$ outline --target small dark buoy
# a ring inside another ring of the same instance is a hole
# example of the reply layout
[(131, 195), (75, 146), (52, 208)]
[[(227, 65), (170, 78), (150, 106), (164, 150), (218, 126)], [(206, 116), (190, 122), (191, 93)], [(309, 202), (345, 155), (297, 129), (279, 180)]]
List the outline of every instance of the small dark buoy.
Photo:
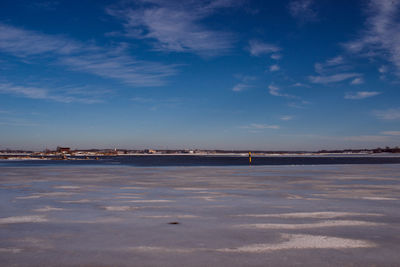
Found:
[(176, 225), (181, 223), (178, 222), (170, 222), (168, 224)]

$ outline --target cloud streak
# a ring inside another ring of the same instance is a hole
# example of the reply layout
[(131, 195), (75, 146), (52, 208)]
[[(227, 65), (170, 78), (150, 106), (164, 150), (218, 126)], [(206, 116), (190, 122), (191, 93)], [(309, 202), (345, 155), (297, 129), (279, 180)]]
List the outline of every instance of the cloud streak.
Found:
[(376, 110), (372, 113), (378, 118), (384, 120), (399, 120), (400, 118), (400, 108), (390, 108), (392, 109), (378, 110)]
[(280, 119), (284, 121), (288, 121), (293, 119), (293, 116), (289, 115), (283, 115), (285, 116), (281, 116)]
[(241, 128), (253, 130), (258, 130), (271, 129), (275, 129), (275, 130), (280, 128), (280, 126), (276, 125), (263, 124), (253, 123), (251, 124), (246, 126), (242, 126)]
[(325, 62), (321, 63), (315, 63), (314, 66), (316, 72), (322, 75), (336, 72), (345, 71), (349, 69), (349, 67), (350, 66), (346, 65), (346, 62), (342, 55), (341, 57), (340, 55), (333, 58), (327, 59)]
[(352, 86), (353, 85), (357, 85), (365, 83), (364, 82), (363, 78), (359, 77), (356, 78), (351, 81)]
[(212, 30), (202, 25), (201, 21), (215, 13), (220, 9), (234, 7), (238, 2), (228, 0), (220, 1), (184, 1), (139, 0), (117, 7), (111, 7), (107, 9), (107, 13), (123, 21), (123, 26), (125, 31), (124, 35), (131, 38), (151, 40), (154, 49), (163, 51), (184, 52), (190, 52), (206, 56), (215, 56), (229, 51), (234, 41), (233, 35), (229, 32)]
[(251, 85), (251, 84), (255, 79), (256, 81), (256, 77), (252, 76), (244, 75), (236, 75), (236, 78), (240, 80), (240, 82), (233, 87), (232, 90), (232, 91), (236, 92), (240, 92), (248, 89), (255, 86)]
[(381, 134), (393, 136), (400, 136), (400, 131), (383, 131), (385, 132), (381, 132)]
[(310, 82), (318, 84), (325, 84), (341, 82), (349, 79), (361, 76), (361, 74), (357, 73), (338, 73), (340, 74), (327, 75), (313, 76), (309, 76), (309, 78)]
[(272, 65), (269, 67), (269, 69), (271, 72), (279, 71), (280, 70), (280, 66), (276, 64)]
[[(259, 41), (255, 40), (250, 40), (249, 43), (248, 49), (251, 55), (254, 56), (260, 56), (262, 55), (275, 53), (281, 51), (281, 48), (276, 45)], [(271, 55), (276, 58), (274, 59), (278, 59), (281, 57), (279, 57), (275, 54)]]
[(352, 79), (352, 84), (359, 84), (363, 82), (362, 78), (362, 74), (358, 73), (350, 72), (347, 71), (352, 68), (347, 63), (343, 56), (340, 55), (333, 58), (331, 58), (321, 63), (315, 63), (314, 66), (315, 71), (319, 75), (312, 75), (308, 77), (309, 81), (313, 83), (320, 84), (325, 84), (341, 82), (347, 80)]
[(104, 101), (98, 98), (83, 97), (69, 94), (68, 92), (65, 92), (65, 88), (62, 92), (56, 90), (52, 90), (45, 88), (34, 87), (17, 85), (10, 83), (2, 83), (0, 86), (0, 93), (4, 93), (32, 99), (43, 100), (47, 100), (59, 102), (64, 103), (72, 103), (74, 102), (88, 104), (100, 103)]
[(291, 15), (302, 23), (313, 21), (317, 20), (317, 13), (314, 7), (314, 1), (312, 0), (295, 0), (290, 2), (288, 8)]
[(246, 90), (251, 87), (253, 86), (243, 83), (239, 83), (235, 85), (232, 89), (232, 91), (236, 92), (240, 92)]
[(270, 94), (274, 96), (284, 97), (289, 98), (297, 98), (296, 96), (288, 94), (282, 93), (281, 92), (281, 88), (273, 84), (271, 84), (268, 86), (269, 92)]
[(14, 27), (8, 25), (0, 24), (0, 51), (4, 52), (23, 59), (28, 59), (33, 62), (44, 59), (48, 61), (48, 64), (57, 64), (62, 65), (71, 70), (88, 73), (104, 78), (113, 79), (126, 84), (137, 87), (160, 86), (166, 83), (165, 78), (172, 75), (176, 74), (177, 70), (175, 65), (166, 65), (154, 62), (137, 60), (128, 54), (124, 46), (105, 48), (91, 44), (87, 44), (69, 39), (62, 36), (53, 36)]
[(279, 60), (282, 58), (282, 55), (277, 53), (276, 54), (272, 54), (270, 57), (272, 58), (270, 59)]
[(360, 91), (358, 92), (349, 92), (345, 94), (344, 98), (346, 99), (350, 99), (355, 100), (368, 98), (376, 96), (382, 93), (378, 92), (372, 91)]
[(400, 76), (400, 21), (398, 20), (398, 16), (400, 9), (400, 0), (371, 0), (367, 6), (366, 13), (368, 17), (365, 23), (365, 29), (359, 33), (359, 37), (352, 41), (345, 43), (344, 46), (349, 52), (360, 55), (370, 57), (378, 57), (383, 58), (391, 62), (396, 67), (398, 76)]

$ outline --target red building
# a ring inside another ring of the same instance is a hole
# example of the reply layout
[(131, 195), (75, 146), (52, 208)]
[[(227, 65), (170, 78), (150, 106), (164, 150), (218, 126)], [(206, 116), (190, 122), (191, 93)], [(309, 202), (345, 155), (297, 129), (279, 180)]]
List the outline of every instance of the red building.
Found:
[(71, 151), (72, 150), (68, 147), (57, 147), (57, 151), (58, 153), (69, 154)]

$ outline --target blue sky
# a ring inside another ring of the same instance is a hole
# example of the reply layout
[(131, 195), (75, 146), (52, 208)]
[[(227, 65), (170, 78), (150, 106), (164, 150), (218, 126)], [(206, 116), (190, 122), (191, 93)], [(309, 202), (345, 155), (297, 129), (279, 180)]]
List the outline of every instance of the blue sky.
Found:
[(128, 0), (114, 1), (39, 1), (3, 0), (0, 4), (0, 149), (11, 148), (41, 150), (61, 145), (76, 148), (101, 148), (218, 149), (307, 150), (396, 146), (400, 144), (400, 0), (342, 1), (293, 0), (289, 1), (216, 0), (198, 1)]

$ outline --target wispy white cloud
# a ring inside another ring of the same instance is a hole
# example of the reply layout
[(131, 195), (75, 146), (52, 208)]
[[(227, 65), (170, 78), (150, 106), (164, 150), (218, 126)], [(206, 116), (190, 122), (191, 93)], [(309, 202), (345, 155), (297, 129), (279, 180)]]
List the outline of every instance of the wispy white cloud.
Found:
[(138, 97), (135, 97), (131, 98), (131, 101), (139, 103), (151, 103), (155, 101), (153, 98)]
[(327, 60), (324, 65), (327, 66), (334, 66), (339, 65), (345, 63), (345, 61), (343, 57), (344, 56), (339, 55), (339, 56), (334, 57)]
[(330, 141), (343, 142), (349, 143), (352, 145), (358, 143), (365, 145), (365, 144), (369, 145), (386, 144), (391, 141), (393, 141), (393, 140), (390, 136), (378, 135), (364, 135), (342, 136), (331, 136), (327, 135), (309, 134), (292, 134), (288, 136), (295, 136), (308, 138), (313, 139), (325, 140)]
[(347, 92), (344, 97), (346, 99), (350, 99), (355, 100), (369, 98), (381, 94), (380, 92), (370, 91), (361, 91), (357, 92)]
[(386, 74), (388, 71), (388, 67), (385, 65), (380, 66), (378, 69), (379, 74), (380, 72), (380, 78), (381, 80), (385, 80), (386, 78)]
[(352, 86), (353, 85), (357, 85), (365, 83), (364, 82), (363, 78), (362, 77), (358, 77), (354, 79), (351, 81)]
[(251, 40), (250, 42), (249, 40), (249, 45), (248, 49), (251, 55), (254, 56), (259, 56), (267, 54), (275, 53), (281, 51), (281, 48), (276, 45), (259, 41), (257, 40)]
[(302, 23), (308, 22), (311, 21), (315, 21), (317, 18), (317, 13), (315, 7), (314, 0), (292, 0), (289, 4), (288, 8), (291, 15)]
[(280, 91), (282, 90), (277, 86), (272, 84), (268, 86), (269, 92), (271, 95), (276, 96), (283, 96), (283, 93), (282, 95)]
[(377, 110), (373, 111), (373, 114), (378, 118), (384, 120), (399, 120), (400, 118), (400, 108), (389, 108), (391, 109), (381, 110)]
[(235, 75), (236, 78), (240, 80), (240, 82), (235, 85), (232, 89), (232, 91), (238, 92), (246, 90), (254, 86), (251, 84), (255, 79), (256, 81), (256, 77), (247, 75)]
[(155, 111), (160, 109), (161, 108), (174, 108), (182, 104), (183, 100), (182, 98), (178, 97), (159, 98), (155, 98), (143, 97), (138, 96), (130, 99), (133, 102), (137, 104), (143, 105), (150, 109), (151, 111)]
[(347, 71), (352, 68), (351, 67), (344, 58), (344, 57), (340, 55), (333, 58), (328, 59), (324, 62), (320, 63), (319, 62), (314, 64), (315, 71), (318, 75), (308, 77), (310, 82), (314, 83), (325, 84), (340, 82), (353, 78), (353, 82), (357, 83), (358, 82), (362, 82), (362, 74), (358, 73), (350, 72)]
[(242, 81), (243, 82), (248, 83), (256, 80), (257, 78), (257, 77), (249, 75), (245, 75), (239, 74), (238, 75), (234, 75), (235, 77), (236, 78)]
[(231, 48), (235, 38), (230, 32), (212, 30), (203, 25), (201, 21), (215, 13), (220, 9), (233, 7), (241, 3), (238, 1), (229, 0), (201, 1), (174, 1), (152, 0), (138, 0), (130, 2), (125, 1), (123, 5), (111, 7), (107, 9), (107, 13), (123, 21), (125, 36), (140, 39), (147, 39), (151, 41), (154, 49), (158, 50), (180, 52), (191, 52), (206, 56), (213, 56), (225, 53)]
[(328, 76), (323, 75), (317, 76), (309, 76), (309, 78), (310, 82), (320, 84), (326, 84), (339, 82), (347, 80), (352, 78), (361, 76), (361, 74), (357, 73), (338, 73), (340, 74), (326, 75)]
[(9, 53), (19, 57), (23, 57), (40, 55), (53, 53), (59, 55), (68, 55), (80, 52), (84, 49), (87, 49), (77, 42), (68, 39), (62, 36), (51, 36), (32, 31), (26, 30), (3, 24), (0, 24), (0, 47), (1, 51)]
[(0, 93), (9, 94), (23, 97), (33, 99), (43, 100), (47, 100), (65, 103), (70, 103), (75, 102), (87, 104), (91, 104), (103, 102), (103, 100), (99, 98), (91, 97), (85, 97), (81, 96), (75, 92), (75, 95), (71, 95), (71, 92), (66, 92), (64, 87), (62, 91), (58, 90), (43, 88), (27, 86), (23, 86), (17, 85), (10, 83), (0, 83)]
[(318, 62), (314, 64), (314, 68), (316, 72), (322, 75), (327, 75), (339, 72), (349, 71), (347, 70), (351, 69), (351, 68), (347, 61), (346, 61), (342, 55), (340, 55), (335, 57), (327, 59), (325, 62)]
[(388, 69), (389, 68), (385, 65), (383, 65), (378, 68), (379, 73), (383, 73), (381, 74), (387, 73)]
[(306, 108), (307, 106), (311, 104), (311, 102), (305, 100), (301, 100), (300, 98), (300, 100), (296, 102), (292, 102), (288, 103), (288, 106), (293, 108), (302, 109)]
[(396, 136), (400, 136), (400, 131), (384, 131), (380, 133), (384, 135)]
[(290, 115), (283, 115), (285, 116), (281, 116), (280, 119), (284, 121), (288, 121), (293, 119), (294, 117)]
[(4, 126), (8, 126), (25, 127), (30, 127), (39, 126), (39, 124), (25, 119), (15, 118), (2, 118), (4, 119), (0, 119), (0, 125)]
[(282, 94), (281, 91), (281, 90), (278, 86), (271, 84), (268, 87), (268, 91), (270, 95), (277, 96), (286, 96), (286, 94)]
[(283, 94), (281, 88), (274, 84), (270, 84), (268, 87), (269, 91), (270, 94), (274, 96), (287, 98), (292, 100), (297, 101), (287, 104), (292, 107), (297, 107), (304, 106), (302, 105), (309, 102), (303, 100), (299, 97), (298, 96), (284, 93)]
[(295, 83), (292, 85), (290, 86), (295, 87), (305, 87), (310, 88), (310, 86), (306, 84), (298, 82), (296, 83)]
[(60, 3), (59, 1), (33, 1), (28, 4), (28, 8), (29, 7), (33, 9), (37, 9), (51, 11), (56, 10)]
[(359, 142), (364, 143), (374, 143), (372, 142), (379, 143), (384, 143), (390, 141), (390, 138), (386, 137), (388, 136), (374, 135), (361, 135), (357, 136), (353, 136), (337, 137), (335, 138), (334, 136), (333, 139), (334, 139), (342, 141)]
[(152, 86), (163, 86), (166, 82), (164, 79), (177, 73), (175, 66), (159, 64), (160, 63), (136, 60), (126, 55), (113, 54), (112, 52), (107, 54), (98, 54), (83, 56), (71, 56), (60, 59), (60, 63), (67, 66), (71, 69), (77, 71), (81, 71), (107, 78), (111, 78), (122, 82), (132, 86), (141, 86), (145, 87)]
[(271, 56), (271, 59), (277, 60), (280, 60), (282, 57), (282, 55), (277, 53), (273, 53), (275, 54), (271, 54), (270, 58)]
[(160, 63), (138, 60), (130, 56), (127, 52), (124, 46), (106, 48), (97, 46), (92, 44), (87, 44), (69, 39), (63, 36), (53, 36), (18, 28), (11, 26), (0, 24), (0, 51), (7, 53), (20, 58), (28, 59), (33, 62), (36, 60), (48, 60), (49, 64), (60, 64), (72, 70), (93, 74), (101, 77), (114, 79), (132, 86), (159, 86), (165, 84), (165, 78), (177, 73), (176, 66), (172, 65), (165, 65)]
[(247, 84), (241, 83), (239, 83), (235, 85), (232, 89), (232, 91), (236, 92), (240, 92), (245, 90), (253, 86)]
[(255, 130), (273, 129), (275, 129), (275, 130), (280, 128), (281, 127), (277, 125), (261, 124), (255, 123), (251, 123), (250, 125), (239, 127), (241, 128)]
[(273, 72), (278, 71), (280, 70), (280, 66), (276, 64), (275, 64), (273, 66), (272, 64), (269, 68), (269, 71)]
[(367, 19), (365, 23), (365, 29), (361, 31), (358, 38), (354, 40), (344, 44), (344, 46), (349, 52), (369, 57), (379, 57), (390, 61), (397, 69), (397, 75), (400, 75), (400, 22), (398, 18), (398, 15), (400, 11), (400, 0), (370, 0), (366, 9)]

